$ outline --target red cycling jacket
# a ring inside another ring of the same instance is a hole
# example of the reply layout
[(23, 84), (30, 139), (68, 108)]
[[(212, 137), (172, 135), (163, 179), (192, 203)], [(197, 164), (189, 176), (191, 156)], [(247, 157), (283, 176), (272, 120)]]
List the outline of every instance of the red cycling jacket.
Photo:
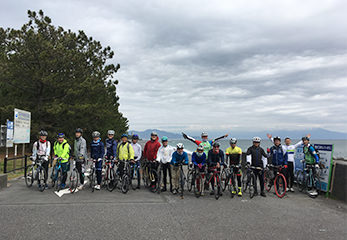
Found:
[(155, 161), (157, 158), (157, 154), (159, 147), (160, 149), (161, 144), (159, 143), (158, 136), (157, 139), (154, 141), (150, 140), (145, 144), (144, 151), (144, 156), (147, 160), (151, 161)]

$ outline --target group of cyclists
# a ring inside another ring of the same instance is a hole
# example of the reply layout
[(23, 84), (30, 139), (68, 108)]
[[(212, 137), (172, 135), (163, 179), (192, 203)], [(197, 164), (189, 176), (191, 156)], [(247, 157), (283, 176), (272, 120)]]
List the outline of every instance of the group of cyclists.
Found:
[[(203, 177), (201, 195), (204, 195), (205, 190), (211, 189), (210, 195), (215, 194), (216, 178), (212, 178), (208, 181), (209, 177), (216, 172), (220, 173), (223, 168), (228, 168), (237, 179), (232, 181), (233, 186), (231, 193), (242, 197), (242, 149), (238, 147), (236, 138), (230, 138), (230, 146), (223, 152), (218, 141), (229, 136), (227, 134), (210, 141), (206, 132), (201, 133), (201, 140), (197, 140), (183, 132), (183, 137), (191, 141), (198, 146), (192, 154), (190, 163), (188, 155), (184, 150), (184, 144), (178, 143), (175, 148), (169, 145), (169, 139), (165, 136), (161, 138), (161, 144), (157, 132), (152, 132), (150, 139), (145, 145), (143, 149), (139, 143), (139, 135), (133, 135), (129, 138), (127, 134), (122, 135), (119, 142), (115, 139), (115, 130), (108, 130), (105, 142), (101, 141), (101, 133), (95, 130), (92, 134), (93, 139), (90, 145), (90, 158), (88, 158), (87, 148), (87, 143), (83, 136), (83, 131), (80, 127), (75, 130), (75, 139), (72, 149), (63, 133), (59, 133), (53, 145), (53, 153), (54, 159), (59, 161), (62, 171), (62, 179), (60, 183), (60, 189), (66, 188), (67, 175), (70, 167), (69, 163), (70, 159), (74, 159), (75, 167), (78, 171), (79, 179), (77, 189), (82, 190), (85, 185), (85, 176), (88, 159), (93, 161), (96, 178), (95, 190), (100, 190), (103, 179), (103, 169), (106, 162), (110, 162), (113, 167), (117, 167), (118, 173), (121, 177), (126, 168), (126, 163), (130, 164), (134, 169), (138, 169), (136, 189), (140, 189), (144, 174), (144, 166), (159, 173), (148, 184), (150, 191), (166, 192), (168, 183), (171, 194), (177, 194), (181, 188), (182, 174), (182, 165), (188, 165), (188, 168)], [(266, 197), (264, 189), (264, 169), (269, 166), (274, 166), (274, 171), (281, 169), (288, 183), (287, 191), (294, 192), (293, 186), (294, 178), (294, 158), (295, 148), (303, 144), (306, 164), (317, 166), (319, 160), (319, 156), (309, 141), (310, 135), (303, 137), (301, 141), (293, 145), (290, 138), (285, 138), (285, 144), (281, 145), (281, 138), (267, 134), (268, 138), (275, 144), (266, 151), (260, 146), (261, 138), (256, 136), (252, 140), (253, 144), (246, 150), (247, 169), (251, 169), (255, 177), (254, 181), (254, 196), (258, 196), (257, 177), (260, 183), (260, 196)], [(32, 157), (34, 164), (39, 158), (43, 163), (45, 188), (48, 188), (47, 181), (48, 177), (49, 159), (51, 155), (51, 145), (47, 138), (48, 133), (41, 129), (39, 139), (33, 145), (33, 152)], [(191, 181), (193, 186), (195, 184), (194, 175)], [(316, 195), (314, 190), (309, 194)], [(158, 190), (158, 181), (161, 185)], [(217, 193), (222, 196), (222, 191)], [(224, 180), (217, 178), (218, 181)]]

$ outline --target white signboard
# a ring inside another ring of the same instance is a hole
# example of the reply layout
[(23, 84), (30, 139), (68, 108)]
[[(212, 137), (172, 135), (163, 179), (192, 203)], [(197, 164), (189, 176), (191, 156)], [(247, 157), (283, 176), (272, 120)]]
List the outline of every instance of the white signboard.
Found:
[(330, 186), (331, 175), (332, 163), (333, 149), (333, 145), (331, 144), (314, 144), (315, 148), (319, 151), (320, 157), (320, 161), (324, 166), (324, 168), (322, 169), (320, 177), (322, 188), (323, 191), (327, 192)]
[(13, 139), (14, 141), (13, 137), (14, 123), (13, 121), (7, 121), (7, 130), (6, 143), (6, 147), (13, 147)]
[(14, 143), (18, 144), (19, 143), (30, 143), (30, 132), (31, 118), (31, 114), (30, 112), (18, 109), (14, 109)]

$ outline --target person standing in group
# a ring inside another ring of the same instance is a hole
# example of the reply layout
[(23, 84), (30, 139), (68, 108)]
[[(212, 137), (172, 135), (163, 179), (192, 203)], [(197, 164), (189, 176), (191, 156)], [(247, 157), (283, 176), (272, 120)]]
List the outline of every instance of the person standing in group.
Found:
[[(315, 148), (310, 144), (310, 140), (308, 136), (302, 138), (302, 140), (304, 145), (303, 150), (304, 156), (304, 160), (307, 166), (308, 165), (315, 166), (313, 169), (314, 172), (315, 170), (320, 168), (319, 165), (319, 161), (320, 159), (318, 154)], [(309, 190), (309, 194), (313, 196), (319, 195), (315, 187), (314, 189)], [(315, 172), (312, 173), (315, 174)]]
[(161, 163), (162, 164), (163, 178), (163, 186), (161, 190), (163, 192), (167, 191), (166, 184), (167, 186), (167, 174), (169, 174), (170, 192), (172, 192), (172, 180), (171, 167), (170, 163), (172, 159), (172, 155), (175, 151), (175, 148), (174, 148), (168, 144), (168, 139), (165, 135), (163, 138), (162, 136), (162, 145), (159, 149), (157, 155), (157, 161)]
[(267, 163), (267, 157), (268, 157), (263, 148), (260, 147), (261, 138), (259, 137), (254, 137), (253, 140), (253, 144), (252, 146), (248, 148), (246, 155), (247, 155), (247, 161), (251, 166), (261, 168), (261, 169), (262, 170), (258, 169), (253, 170), (253, 171), (255, 175), (255, 191), (254, 196), (258, 195), (257, 188), (257, 176), (259, 179), (261, 192), (260, 196), (266, 197), (266, 195), (264, 191), (264, 169)]
[(65, 138), (65, 134), (63, 133), (59, 133), (57, 139), (57, 140), (54, 144), (53, 150), (54, 152), (55, 159), (59, 158), (63, 159), (61, 160), (61, 164), (63, 175), (61, 186), (62, 189), (64, 189), (66, 185), (67, 173), (68, 169), (68, 165), (70, 156), (70, 152), (71, 148), (66, 139)]
[[(221, 166), (224, 165), (224, 152), (220, 149), (220, 145), (218, 142), (214, 142), (213, 145), (213, 149), (210, 150), (208, 154), (207, 162), (208, 168), (208, 174), (209, 176), (212, 172), (212, 168), (216, 168), (218, 172), (220, 172)], [(214, 193), (214, 178), (212, 178), (211, 182), (212, 190), (209, 195), (213, 195)], [(209, 179), (209, 177), (206, 178)], [(219, 194), (222, 195), (222, 193)]]
[[(151, 169), (157, 170), (158, 166), (157, 158), (157, 154), (158, 150), (161, 146), (158, 139), (158, 135), (156, 132), (152, 132), (151, 134), (151, 138), (150, 140), (146, 142), (144, 149), (144, 153), (143, 151), (144, 156), (149, 163)], [(156, 185), (156, 180), (153, 182), (151, 182), (151, 187), (150, 185), (151, 190), (154, 190)]]
[(49, 141), (47, 141), (47, 137), (48, 135), (47, 131), (41, 130), (39, 133), (39, 138), (33, 145), (32, 153), (32, 157), (33, 161), (36, 161), (39, 156), (43, 160), (42, 162), (42, 166), (44, 170), (44, 174), (45, 188), (48, 188), (47, 182), (48, 174), (49, 160), (51, 148), (51, 145)]
[(188, 155), (184, 150), (184, 146), (182, 143), (178, 143), (176, 146), (176, 150), (172, 155), (171, 163), (172, 167), (172, 180), (173, 188), (172, 192), (174, 195), (178, 193), (179, 187), (180, 168), (179, 166), (180, 164), (184, 165), (188, 165), (189, 160)]
[[(107, 134), (107, 138), (105, 142), (106, 146), (106, 152), (105, 159), (110, 160), (114, 160), (116, 158), (117, 154), (117, 142), (114, 138), (115, 131), (113, 130), (108, 130)], [(112, 161), (112, 163), (112, 168), (114, 165)]]
[(95, 165), (97, 181), (97, 185), (95, 187), (96, 190), (100, 190), (101, 186), (100, 187), (102, 180), (102, 174), (103, 158), (105, 154), (105, 150), (103, 142), (101, 140), (100, 136), (100, 132), (96, 131), (95, 130), (92, 134), (93, 142), (92, 140), (91, 147), (91, 159), (95, 160)]
[(121, 178), (123, 174), (124, 173), (125, 161), (129, 161), (133, 162), (135, 157), (134, 150), (132, 146), (128, 141), (128, 136), (127, 134), (123, 134), (121, 137), (121, 142), (118, 144), (117, 149), (117, 162), (119, 161), (118, 167)]
[[(285, 141), (285, 145), (281, 145), (283, 149), (284, 152), (287, 153), (287, 160), (288, 164), (287, 173), (287, 178), (288, 190), (292, 192), (294, 192), (293, 184), (294, 184), (295, 161), (294, 159), (295, 153), (295, 149), (303, 144), (303, 142), (302, 140), (298, 142), (295, 144), (290, 144), (292, 143), (290, 138), (286, 136)], [(267, 134), (267, 136), (273, 143), (274, 141), (274, 139), (273, 139), (271, 134)], [(310, 138), (311, 135), (307, 133), (306, 137)]]
[[(200, 184), (203, 184), (205, 180), (205, 168), (207, 160), (206, 154), (204, 153), (204, 149), (202, 145), (200, 145), (196, 148), (198, 149), (192, 154), (192, 162), (194, 166), (195, 170), (195, 171), (199, 171), (201, 174), (202, 180)], [(204, 193), (204, 188), (202, 188), (201, 194), (203, 197)], [(193, 180), (193, 184), (196, 184), (195, 179), (194, 177)]]
[(140, 144), (138, 143), (139, 137), (139, 136), (135, 134), (135, 135), (132, 136), (132, 141), (131, 145), (133, 148), (134, 152), (134, 156), (135, 166), (134, 166), (137, 172), (138, 182), (137, 189), (140, 189), (140, 181), (141, 177), (140, 173), (141, 165), (140, 161), (142, 156), (142, 148)]
[(81, 128), (77, 128), (75, 131), (74, 151), (74, 156), (76, 163), (76, 167), (79, 173), (80, 179), (80, 186), (78, 186), (78, 190), (82, 190), (84, 183), (84, 182), (85, 162), (87, 158), (87, 145), (86, 140), (83, 138), (82, 133), (83, 135), (83, 131)]
[[(237, 176), (238, 192), (238, 196), (242, 196), (241, 183), (242, 185), (241, 178), (241, 165), (242, 149), (235, 145), (237, 144), (237, 138), (231, 138), (230, 143), (230, 148), (229, 146), (226, 150), (226, 153), (227, 163), (229, 159), (229, 168), (232, 164), (233, 166), (233, 174)], [(235, 190), (232, 190), (234, 195), (235, 194), (236, 194)], [(233, 180), (234, 188), (235, 186), (235, 181)]]
[(212, 148), (213, 143), (221, 139), (228, 137), (228, 134), (226, 134), (213, 140), (208, 140), (208, 133), (204, 132), (201, 135), (202, 140), (197, 140), (192, 137), (188, 136), (187, 134), (183, 133), (182, 134), (184, 138), (189, 140), (193, 142), (194, 143), (199, 146), (200, 144), (204, 149), (204, 151), (207, 157), (209, 152)]

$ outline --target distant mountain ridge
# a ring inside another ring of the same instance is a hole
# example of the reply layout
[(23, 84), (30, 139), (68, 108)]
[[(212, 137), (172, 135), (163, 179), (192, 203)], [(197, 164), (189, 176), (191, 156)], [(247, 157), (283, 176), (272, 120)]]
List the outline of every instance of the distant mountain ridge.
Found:
[[(249, 132), (243, 131), (236, 131), (238, 130), (228, 132), (224, 131), (213, 131), (209, 132), (209, 137), (212, 138), (218, 137), (228, 133), (230, 137), (235, 137), (241, 139), (249, 139), (255, 136), (258, 136), (262, 138), (266, 138), (266, 134), (269, 133), (275, 136), (279, 136), (283, 138), (288, 137), (295, 139), (299, 139), (309, 133), (311, 134), (313, 139), (326, 139), (347, 140), (347, 133), (332, 131), (320, 128), (314, 128), (316, 129), (298, 130), (284, 130), (262, 131)], [(137, 131), (135, 130), (129, 131), (129, 134), (137, 134), (142, 139), (150, 139), (150, 134), (154, 131), (158, 133), (159, 137), (166, 136), (170, 139), (181, 139), (183, 138), (181, 133), (174, 133), (162, 130), (154, 129), (148, 129), (144, 131)], [(185, 132), (189, 135), (195, 138), (199, 138), (200, 133), (194, 132)]]

